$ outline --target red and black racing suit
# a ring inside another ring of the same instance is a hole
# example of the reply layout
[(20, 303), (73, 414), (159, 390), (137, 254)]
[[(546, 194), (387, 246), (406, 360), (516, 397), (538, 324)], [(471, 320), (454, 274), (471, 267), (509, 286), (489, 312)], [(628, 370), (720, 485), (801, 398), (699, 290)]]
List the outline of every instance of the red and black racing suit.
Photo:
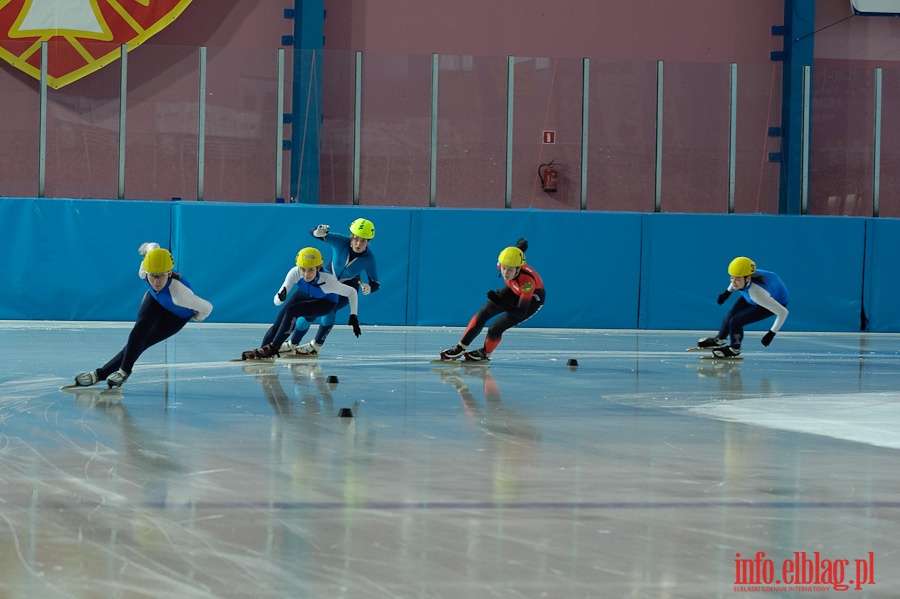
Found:
[(527, 264), (521, 267), (516, 277), (505, 281), (506, 285), (498, 291), (502, 305), (497, 304), (490, 300), (484, 304), (469, 322), (460, 342), (463, 347), (467, 347), (478, 335), (489, 320), (500, 315), (489, 327), (484, 346), (485, 350), (489, 355), (500, 344), (502, 333), (528, 319), (545, 304), (545, 292), (541, 276)]

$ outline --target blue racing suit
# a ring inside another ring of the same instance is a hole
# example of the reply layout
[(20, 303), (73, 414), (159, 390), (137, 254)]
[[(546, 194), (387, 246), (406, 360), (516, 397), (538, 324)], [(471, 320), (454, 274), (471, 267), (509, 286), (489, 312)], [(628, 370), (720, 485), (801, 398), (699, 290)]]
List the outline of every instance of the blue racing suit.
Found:
[[(330, 232), (323, 238), (315, 238), (324, 240), (332, 249), (332, 257), (330, 263), (326, 263), (325, 270), (332, 273), (343, 283), (359, 290), (361, 279), (360, 275), (364, 272), (372, 293), (376, 292), (380, 286), (377, 273), (375, 256), (368, 247), (361, 254), (353, 252), (350, 245), (350, 236)], [(335, 324), (337, 312), (348, 305), (348, 299), (340, 296), (333, 311), (321, 317), (320, 323), (314, 340), (316, 344), (321, 346)], [(311, 325), (310, 321), (298, 319), (290, 342), (297, 346)], [(309, 232), (312, 236), (316, 228), (310, 228)]]

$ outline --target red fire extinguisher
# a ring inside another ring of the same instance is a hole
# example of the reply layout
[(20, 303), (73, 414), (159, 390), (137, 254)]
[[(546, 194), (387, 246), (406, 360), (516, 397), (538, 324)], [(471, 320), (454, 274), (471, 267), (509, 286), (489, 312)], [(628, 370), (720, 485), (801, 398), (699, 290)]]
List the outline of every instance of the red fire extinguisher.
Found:
[(549, 193), (553, 193), (558, 191), (558, 185), (559, 181), (558, 176), (558, 169), (554, 167), (555, 159), (549, 163), (541, 164), (538, 169), (538, 173), (541, 183), (542, 191)]

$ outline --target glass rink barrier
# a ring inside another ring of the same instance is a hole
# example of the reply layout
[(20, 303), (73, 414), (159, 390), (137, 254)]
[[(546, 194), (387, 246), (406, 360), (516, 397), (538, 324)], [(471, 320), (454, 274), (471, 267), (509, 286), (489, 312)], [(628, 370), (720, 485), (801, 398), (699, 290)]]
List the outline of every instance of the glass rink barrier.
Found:
[(791, 598), (846, 591), (854, 597), (897, 597), (900, 579), (896, 556), (900, 525), (900, 393), (900, 335), (782, 333), (765, 349), (758, 333), (747, 333), (741, 360), (708, 360), (705, 352), (684, 351), (712, 331), (514, 329), (507, 333), (488, 365), (434, 364), (439, 352), (458, 342), (461, 328), (364, 327), (359, 339), (340, 323), (316, 358), (232, 361), (260, 343), (265, 325), (190, 324), (177, 335), (145, 352), (120, 391), (103, 391), (104, 384), (64, 393), (76, 373), (100, 367), (124, 345), (132, 323), (5, 322), (0, 323), (0, 597), (333, 598), (709, 598), (756, 592)]

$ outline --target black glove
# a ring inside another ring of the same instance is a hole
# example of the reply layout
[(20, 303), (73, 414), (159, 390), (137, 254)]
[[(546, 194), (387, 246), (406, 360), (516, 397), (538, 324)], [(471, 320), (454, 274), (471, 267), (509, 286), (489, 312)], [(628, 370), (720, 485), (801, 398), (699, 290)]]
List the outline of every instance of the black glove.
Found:
[(361, 331), (357, 315), (351, 313), (348, 324), (351, 326), (356, 337), (358, 337), (361, 335)]
[(730, 295), (730, 291), (726, 290), (718, 296), (717, 301), (719, 305), (721, 305), (727, 300)]
[(528, 248), (528, 243), (527, 239), (523, 238), (520, 238), (516, 243), (515, 247), (519, 248), (522, 252), (526, 252)]
[(495, 290), (491, 290), (487, 292), (487, 297), (491, 302), (500, 307), (505, 309), (509, 307), (507, 303), (503, 300), (501, 295)]
[(278, 293), (278, 296), (279, 300), (283, 302), (286, 298), (287, 294), (287, 289), (283, 286)]
[(768, 347), (771, 342), (774, 338), (776, 334), (776, 333), (770, 330), (763, 337), (761, 341), (762, 345)]

